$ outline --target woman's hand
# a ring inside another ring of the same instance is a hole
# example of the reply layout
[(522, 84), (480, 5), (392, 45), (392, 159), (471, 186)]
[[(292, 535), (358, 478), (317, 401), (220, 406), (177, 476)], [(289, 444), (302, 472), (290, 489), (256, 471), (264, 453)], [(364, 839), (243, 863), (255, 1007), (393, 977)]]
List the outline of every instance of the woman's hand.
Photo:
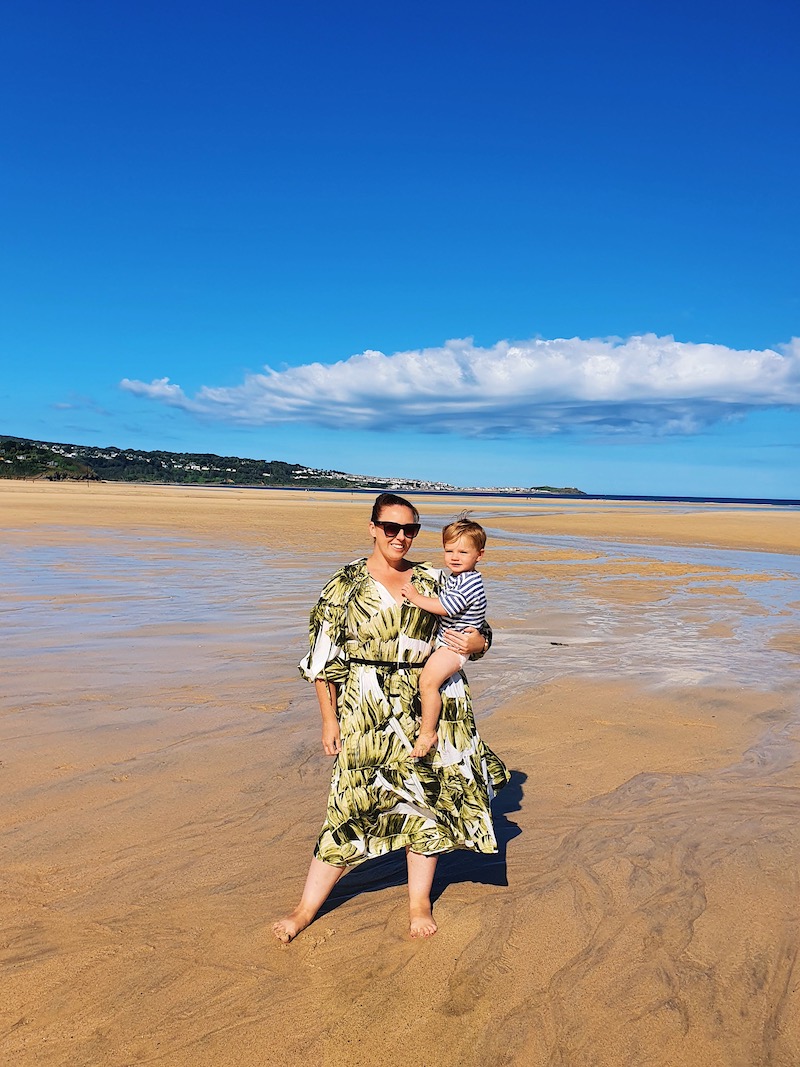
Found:
[(335, 720), (333, 721), (323, 721), (322, 736), (322, 743), (325, 753), (330, 756), (338, 755), (341, 751), (341, 740), (339, 722)]
[(473, 627), (469, 627), (462, 631), (451, 629), (445, 630), (442, 635), (447, 647), (459, 654), (469, 656), (479, 653), (483, 653), (486, 649), (486, 640), (482, 632)]
[(330, 756), (334, 756), (341, 752), (341, 742), (339, 722), (336, 712), (337, 702), (337, 686), (321, 677), (314, 681), (322, 719), (322, 743), (325, 753)]

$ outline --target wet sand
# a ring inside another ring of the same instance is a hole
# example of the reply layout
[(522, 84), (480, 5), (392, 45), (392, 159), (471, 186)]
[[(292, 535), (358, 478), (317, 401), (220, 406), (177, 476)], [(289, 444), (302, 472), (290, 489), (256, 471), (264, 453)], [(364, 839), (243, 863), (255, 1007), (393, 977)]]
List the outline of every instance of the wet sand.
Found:
[[(800, 649), (796, 515), (764, 510), (691, 513), (649, 510), (646, 531), (638, 509), (587, 508), (562, 532), (564, 517), (485, 505), (485, 524), (509, 535), (493, 537), (486, 567), (496, 648), (470, 671), (482, 733), (515, 773), (496, 803), (499, 857), (452, 855), (440, 863), (435, 910), (441, 933), (425, 944), (408, 939), (402, 867), (395, 856), (347, 875), (325, 913), (289, 947), (272, 940), (269, 923), (295, 901), (322, 816), (331, 764), (320, 749), (314, 695), (295, 672), (315, 591), (337, 563), (366, 551), (363, 499), (240, 491), (0, 483), (3, 600), (2, 795), (3, 858), (0, 1054), (18, 1065), (264, 1064), (557, 1065), (564, 1067), (741, 1067), (800, 1064), (798, 941), (800, 737), (796, 691)], [(420, 535), (419, 555), (437, 555), (434, 532)], [(423, 510), (432, 517), (458, 509), (433, 502)]]

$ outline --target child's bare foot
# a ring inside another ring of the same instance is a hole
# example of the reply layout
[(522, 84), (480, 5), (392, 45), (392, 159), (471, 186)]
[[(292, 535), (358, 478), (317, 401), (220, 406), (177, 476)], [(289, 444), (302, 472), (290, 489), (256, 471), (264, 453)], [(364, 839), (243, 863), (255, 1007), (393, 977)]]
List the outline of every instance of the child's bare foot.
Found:
[(435, 747), (438, 741), (438, 735), (435, 731), (428, 734), (419, 733), (411, 753), (413, 758), (420, 758), (426, 756), (431, 749)]
[(410, 936), (413, 938), (423, 937), (424, 938), (432, 936), (436, 933), (438, 928), (436, 923), (433, 918), (430, 905), (411, 905), (410, 912)]
[(298, 907), (287, 916), (274, 923), (272, 929), (275, 937), (283, 943), (288, 943), (307, 927), (315, 916)]

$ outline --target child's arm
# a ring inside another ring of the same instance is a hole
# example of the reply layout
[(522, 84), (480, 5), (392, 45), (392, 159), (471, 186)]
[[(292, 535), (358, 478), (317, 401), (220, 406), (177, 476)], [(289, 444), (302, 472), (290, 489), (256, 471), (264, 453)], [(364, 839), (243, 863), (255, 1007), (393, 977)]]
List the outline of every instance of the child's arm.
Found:
[(411, 582), (407, 582), (401, 589), (401, 593), (404, 598), (416, 606), (430, 613), (440, 616), (444, 616), (448, 613), (437, 597), (431, 597), (425, 596), (419, 592)]

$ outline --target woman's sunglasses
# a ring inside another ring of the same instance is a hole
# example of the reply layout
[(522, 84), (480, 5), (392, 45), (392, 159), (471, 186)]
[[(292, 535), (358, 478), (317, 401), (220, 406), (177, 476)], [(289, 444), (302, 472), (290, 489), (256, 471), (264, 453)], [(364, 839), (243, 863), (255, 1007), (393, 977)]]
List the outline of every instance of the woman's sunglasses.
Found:
[(399, 524), (394, 522), (375, 520), (373, 524), (382, 528), (387, 538), (392, 539), (398, 536), (401, 531), (405, 537), (412, 539), (416, 537), (420, 530), (420, 523), (415, 523)]

